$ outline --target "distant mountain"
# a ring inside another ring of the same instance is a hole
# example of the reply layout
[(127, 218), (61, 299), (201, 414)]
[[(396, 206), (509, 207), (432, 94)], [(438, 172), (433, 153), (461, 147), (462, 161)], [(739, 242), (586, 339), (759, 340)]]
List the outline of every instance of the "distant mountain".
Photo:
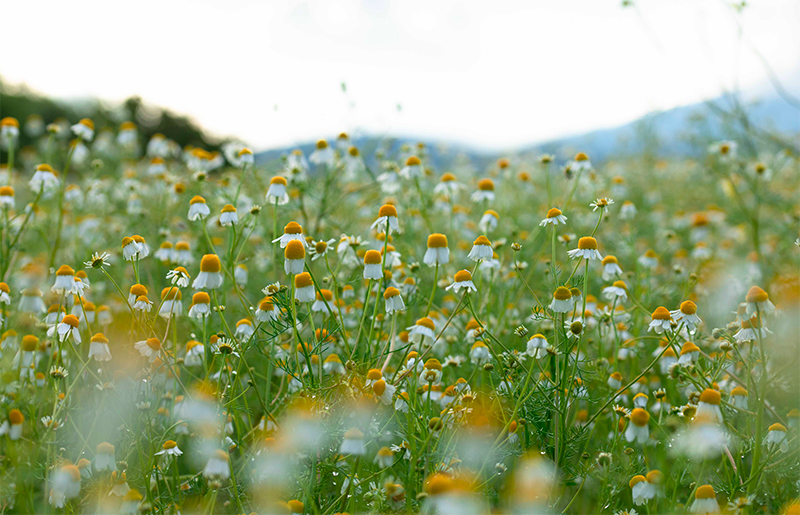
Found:
[(662, 155), (681, 155), (694, 154), (705, 148), (707, 143), (723, 139), (740, 140), (748, 130), (759, 138), (796, 146), (796, 137), (800, 132), (800, 110), (779, 97), (774, 96), (742, 106), (733, 96), (725, 96), (714, 100), (650, 114), (624, 125), (557, 139), (530, 146), (526, 150), (537, 150), (557, 154), (567, 149), (584, 151), (595, 160), (603, 160), (612, 155), (640, 153), (648, 145)]
[[(735, 95), (727, 95), (713, 100), (649, 114), (624, 125), (527, 145), (517, 151), (522, 154), (549, 153), (562, 157), (570, 156), (579, 151), (586, 152), (596, 163), (613, 156), (638, 154), (646, 150), (657, 155), (696, 155), (704, 151), (711, 142), (727, 139), (743, 142), (753, 138), (781, 147), (792, 146), (799, 152), (797, 137), (800, 132), (800, 109), (776, 95), (742, 104)], [(500, 157), (501, 153), (483, 152), (465, 145), (434, 141), (422, 141), (428, 148), (432, 164), (441, 169), (452, 163), (455, 158), (468, 159), (477, 170)], [(394, 137), (390, 138), (364, 137), (353, 141), (370, 163), (374, 165), (374, 152), (381, 147), (389, 156), (404, 143), (413, 145), (421, 141), (412, 137)], [(264, 164), (276, 161), (296, 148), (301, 149), (306, 156), (315, 150), (314, 142), (296, 147), (274, 149), (256, 154), (257, 162)]]

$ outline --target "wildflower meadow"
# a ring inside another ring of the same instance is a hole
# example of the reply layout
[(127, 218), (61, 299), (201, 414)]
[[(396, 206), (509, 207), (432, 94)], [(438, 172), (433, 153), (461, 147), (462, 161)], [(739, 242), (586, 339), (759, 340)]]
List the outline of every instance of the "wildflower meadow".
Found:
[[(644, 151), (595, 161), (579, 149), (557, 155), (527, 152), (476, 163), (422, 144), (379, 141), (367, 148), (345, 134), (318, 142), (312, 152), (288, 151), (279, 159), (262, 160), (242, 144), (225, 144), (219, 150), (179, 145), (162, 134), (146, 135), (132, 122), (97, 127), (92, 120), (5, 119), (0, 120), (0, 310), (0, 513), (414, 513), (445, 514), (500, 513), (800, 513), (800, 362), (798, 200), (800, 166), (795, 149), (764, 138), (709, 142), (692, 155), (660, 156)], [(21, 130), (31, 138), (31, 145), (20, 145)]]

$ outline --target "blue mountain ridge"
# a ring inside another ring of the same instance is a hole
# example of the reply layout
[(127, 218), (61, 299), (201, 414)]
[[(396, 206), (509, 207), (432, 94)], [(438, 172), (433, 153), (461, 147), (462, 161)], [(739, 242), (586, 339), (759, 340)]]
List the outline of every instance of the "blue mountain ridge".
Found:
[[(686, 156), (699, 154), (713, 141), (728, 139), (738, 141), (747, 135), (771, 141), (778, 146), (789, 146), (798, 150), (798, 136), (800, 132), (800, 109), (776, 95), (742, 105), (735, 95), (726, 95), (713, 100), (648, 114), (634, 121), (621, 125), (535, 143), (505, 152), (479, 150), (464, 144), (397, 136), (386, 137), (362, 136), (353, 140), (370, 164), (374, 164), (374, 151), (380, 147), (389, 157), (404, 144), (424, 143), (429, 149), (429, 163), (438, 168), (449, 166), (456, 157), (467, 157), (473, 166), (481, 167), (504, 155), (549, 153), (565, 159), (579, 151), (587, 153), (594, 162), (601, 162), (613, 156), (635, 155), (647, 150), (661, 156)], [(315, 150), (315, 142), (308, 142), (298, 146), (273, 149), (257, 153), (257, 163), (264, 164), (276, 161), (298, 147), (306, 156)]]

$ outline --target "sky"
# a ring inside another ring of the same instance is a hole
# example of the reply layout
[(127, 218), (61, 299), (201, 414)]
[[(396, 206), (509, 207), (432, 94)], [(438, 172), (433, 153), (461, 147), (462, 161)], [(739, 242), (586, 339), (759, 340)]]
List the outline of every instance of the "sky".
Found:
[(114, 102), (139, 94), (145, 101), (191, 117), (213, 134), (240, 139), (258, 151), (347, 133), (429, 138), (466, 144), (485, 150), (501, 150), (627, 122), (649, 112), (689, 104), (733, 90), (771, 92), (761, 55), (780, 78), (798, 77), (800, 63), (800, 0), (755, 0), (739, 14), (724, 0), (637, 0), (633, 7), (623, 8), (619, 0), (479, 1), (455, 0), (306, 0), (264, 1), (238, 0), (37, 1), (3, 2), (0, 73), (7, 82), (24, 83), (40, 93), (60, 98), (95, 97)]

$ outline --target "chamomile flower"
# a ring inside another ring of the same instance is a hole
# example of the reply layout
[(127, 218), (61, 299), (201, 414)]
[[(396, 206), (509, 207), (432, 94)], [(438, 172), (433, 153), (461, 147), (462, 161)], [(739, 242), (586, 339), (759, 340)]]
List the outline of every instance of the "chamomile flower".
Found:
[(696, 417), (706, 417), (711, 420), (714, 420), (721, 424), (723, 421), (722, 413), (720, 408), (721, 396), (718, 391), (711, 389), (706, 389), (701, 393), (697, 407)]
[(139, 341), (134, 344), (135, 349), (144, 357), (148, 358), (149, 363), (153, 363), (157, 359), (162, 347), (159, 339), (154, 337)]
[(610, 198), (605, 197), (603, 198), (597, 198), (594, 202), (590, 203), (590, 207), (592, 207), (593, 212), (600, 208), (601, 210), (608, 209), (608, 207), (615, 202)]
[(191, 318), (201, 319), (209, 315), (211, 311), (210, 305), (211, 301), (209, 294), (201, 291), (202, 292), (196, 292), (192, 297), (192, 301), (189, 309), (188, 316)]
[(311, 307), (311, 312), (317, 312), (328, 313), (330, 310), (329, 306), (331, 306), (333, 302), (333, 291), (326, 289), (321, 289), (316, 292), (316, 297)]
[(57, 325), (61, 319), (66, 313), (66, 311), (63, 306), (64, 305), (53, 304), (46, 310), (47, 314), (44, 321), (46, 326), (53, 327)]
[(59, 341), (65, 341), (71, 337), (76, 345), (81, 343), (81, 337), (79, 329), (79, 319), (74, 315), (70, 314), (64, 316), (62, 320), (57, 327), (57, 332)]
[(119, 132), (117, 136), (117, 143), (123, 147), (131, 147), (136, 144), (138, 137), (137, 127), (133, 122), (127, 121), (122, 123), (121, 123)]
[(648, 331), (654, 331), (658, 334), (662, 334), (666, 331), (671, 329), (671, 320), (672, 320), (670, 312), (664, 306), (660, 306), (651, 314), (651, 321), (648, 327)]
[(449, 200), (457, 196), (460, 191), (466, 188), (466, 186), (458, 181), (455, 175), (449, 172), (442, 175), (439, 183), (434, 188), (434, 194), (442, 196)]
[(120, 513), (133, 515), (139, 512), (144, 498), (140, 492), (135, 489), (131, 489), (123, 496), (123, 500), (120, 509)]
[(627, 298), (627, 286), (623, 281), (619, 280), (614, 282), (611, 286), (608, 286), (603, 289), (603, 296), (610, 301), (616, 300), (620, 302), (624, 302)]
[(392, 231), (400, 234), (397, 211), (395, 206), (391, 204), (384, 204), (379, 210), (378, 217), (371, 226), (371, 229), (376, 229), (386, 231), (387, 227), (390, 235)]
[(635, 475), (629, 482), (629, 486), (631, 489), (632, 498), (634, 505), (639, 506), (645, 504), (647, 500), (645, 495), (645, 491), (647, 488), (647, 484), (645, 476), (641, 475)]
[(708, 150), (710, 153), (718, 155), (722, 160), (727, 160), (735, 158), (737, 150), (737, 143), (733, 141), (719, 141), (721, 142), (716, 142), (709, 146)]
[(170, 153), (170, 144), (166, 137), (160, 133), (156, 133), (151, 136), (146, 148), (146, 154), (150, 156), (158, 156), (163, 158), (168, 156)]
[(486, 236), (481, 235), (474, 241), (473, 246), (467, 258), (477, 262), (483, 260), (492, 259), (494, 251), (490, 241)]
[(5, 117), (0, 120), (0, 143), (6, 149), (16, 144), (19, 134), (19, 123), (17, 119), (12, 117)]
[(763, 325), (763, 321), (759, 317), (755, 316), (750, 319), (741, 321), (740, 325), (741, 329), (734, 334), (734, 338), (737, 343), (744, 343), (758, 340), (759, 338), (763, 339), (772, 334), (774, 334), (767, 327)]
[(249, 165), (253, 166), (255, 159), (253, 153), (250, 149), (246, 148), (241, 148), (238, 153), (238, 165), (242, 167)]
[(455, 293), (459, 293), (461, 289), (465, 289), (468, 292), (476, 292), (477, 289), (472, 280), (472, 273), (468, 270), (461, 270), (454, 275), (454, 282), (445, 288), (448, 291), (452, 289)]
[(87, 118), (82, 119), (76, 124), (71, 127), (72, 132), (77, 136), (85, 141), (91, 141), (93, 138), (95, 133), (94, 128), (94, 124), (92, 120)]
[(295, 290), (295, 299), (301, 303), (310, 303), (315, 301), (315, 293), (312, 276), (307, 272), (298, 273), (294, 278)]
[(202, 220), (206, 218), (210, 213), (210, 209), (206, 203), (206, 200), (201, 196), (198, 195), (193, 197), (190, 201), (190, 205), (187, 217), (191, 221)]
[(182, 291), (177, 287), (173, 286), (171, 287), (165, 287), (161, 293), (161, 304), (159, 310), (159, 316), (165, 319), (169, 319), (172, 316), (177, 316), (181, 314), (183, 310), (182, 297)]
[(636, 217), (637, 209), (635, 205), (630, 201), (624, 201), (620, 209), (620, 213), (619, 215), (620, 219), (625, 220), (632, 220)]
[(302, 273), (304, 268), (306, 251), (304, 243), (298, 240), (294, 239), (287, 243), (284, 253), (285, 255), (284, 270), (287, 275), (296, 275)]
[(159, 156), (154, 156), (151, 161), (147, 169), (148, 175), (155, 176), (163, 176), (167, 170), (165, 162), (163, 158)]
[(344, 158), (344, 163), (346, 175), (349, 179), (353, 179), (357, 177), (358, 174), (366, 169), (366, 166), (358, 148), (354, 146), (350, 146), (346, 151)]
[(265, 297), (259, 304), (254, 314), (255, 320), (260, 323), (278, 319), (280, 312), (273, 302), (271, 297)]
[(448, 247), (447, 237), (443, 234), (435, 233), (429, 235), (427, 241), (427, 249), (423, 259), (424, 263), (429, 266), (433, 266), (447, 264), (450, 259), (450, 251)]
[(221, 272), (221, 263), (219, 257), (215, 254), (207, 254), (202, 257), (200, 264), (200, 271), (192, 284), (192, 288), (197, 289), (215, 289), (220, 287), (223, 282), (223, 276)]
[(187, 265), (194, 262), (195, 258), (191, 251), (191, 248), (188, 242), (182, 240), (175, 243), (174, 248), (172, 260), (177, 263), (183, 265)]
[(289, 154), (286, 158), (285, 165), (285, 169), (288, 173), (290, 178), (293, 182), (300, 182), (304, 180), (309, 167), (308, 162), (301, 150), (297, 149)]
[(750, 169), (753, 176), (759, 179), (767, 181), (771, 179), (773, 174), (771, 169), (763, 162), (756, 162), (751, 165)]
[(68, 265), (61, 265), (56, 272), (56, 277), (54, 285), (51, 287), (51, 291), (59, 295), (67, 295), (77, 293), (74, 278), (75, 271)]
[(39, 164), (36, 168), (34, 173), (28, 184), (31, 190), (35, 192), (42, 192), (44, 197), (48, 197), (57, 190), (60, 184), (60, 180), (51, 166), (47, 164)]
[(335, 153), (325, 140), (319, 140), (316, 145), (316, 149), (309, 157), (309, 161), (317, 165), (324, 165), (331, 168), (335, 165)]
[(266, 196), (266, 202), (271, 205), (286, 205), (289, 201), (289, 196), (287, 192), (287, 180), (281, 176), (275, 176), (270, 179), (270, 184)]
[(671, 369), (674, 365), (678, 363), (678, 358), (675, 353), (673, 349), (669, 346), (664, 352), (659, 362), (660, 371), (662, 375), (668, 375)]
[(64, 508), (67, 500), (76, 498), (80, 495), (81, 481), (81, 474), (78, 468), (71, 464), (61, 466), (58, 470), (53, 472), (50, 484), (46, 486), (49, 488), (48, 502), (55, 508)]
[(646, 442), (649, 438), (649, 427), (648, 427), (650, 416), (646, 410), (642, 408), (634, 408), (629, 417), (629, 423), (627, 426), (625, 433), (625, 437), (626, 441), (631, 442), (635, 441), (641, 444)]
[(482, 232), (487, 233), (493, 231), (497, 228), (499, 221), (499, 214), (495, 211), (490, 209), (485, 211), (480, 220), (478, 225)]
[(569, 289), (563, 286), (559, 286), (553, 294), (553, 299), (548, 307), (555, 313), (566, 313), (573, 310), (572, 294)]
[(469, 198), (474, 202), (479, 202), (486, 201), (491, 202), (495, 200), (495, 186), (493, 181), (487, 177), (478, 181), (478, 188)]
[(18, 335), (16, 331), (12, 329), (10, 329), (0, 335), (0, 358), (2, 355), (2, 351), (15, 351), (18, 347)]
[(602, 256), (597, 249), (597, 242), (595, 238), (591, 237), (583, 237), (579, 239), (578, 248), (568, 251), (569, 258), (578, 259), (582, 258), (588, 260), (602, 260)]
[(309, 253), (312, 257), (311, 258), (312, 261), (315, 261), (320, 258), (325, 256), (329, 252), (330, 252), (336, 242), (336, 239), (331, 239), (327, 241), (313, 241), (309, 249)]
[(9, 186), (2, 186), (0, 189), (0, 209), (13, 209), (15, 205), (15, 193), (13, 187)]
[(272, 241), (274, 243), (279, 242), (280, 248), (286, 248), (291, 241), (297, 241), (301, 243), (304, 248), (308, 245), (304, 235), (302, 226), (298, 222), (290, 221), (284, 228), (284, 234), (280, 237)]
[(545, 337), (541, 334), (535, 334), (528, 340), (526, 348), (526, 353), (530, 356), (536, 359), (542, 359), (547, 355), (550, 348), (551, 348)]
[(414, 325), (406, 328), (409, 332), (409, 342), (425, 345), (426, 344), (431, 344), (435, 338), (435, 326), (433, 320), (427, 316), (422, 318), (418, 319)]
[(376, 454), (375, 459), (372, 461), (376, 464), (381, 468), (386, 468), (390, 467), (393, 463), (394, 459), (394, 452), (388, 447), (381, 447)]
[(569, 163), (570, 168), (576, 172), (581, 171), (587, 171), (592, 169), (592, 165), (588, 155), (582, 152), (578, 152), (575, 156), (572, 162)]
[(435, 358), (429, 358), (424, 364), (419, 380), (422, 383), (428, 383), (432, 384), (437, 383), (442, 379), (442, 367), (440, 362)]
[(611, 373), (608, 378), (607, 383), (612, 390), (619, 390), (622, 385), (623, 378), (622, 374), (617, 371)]
[[(729, 511), (734, 515), (741, 515), (749, 512), (749, 509), (756, 495), (752, 494), (748, 496), (740, 496), (729, 501), (727, 507)], [(800, 504), (795, 504), (796, 508), (792, 511), (788, 509), (783, 510), (781, 515), (795, 515), (800, 512)]]
[(26, 288), (21, 292), (20, 301), (18, 307), (19, 311), (25, 313), (41, 314), (48, 311), (43, 299), (43, 293), (37, 288)]
[(11, 409), (8, 413), (8, 419), (0, 427), (0, 436), (7, 434), (10, 440), (14, 441), (19, 440), (22, 436), (23, 426), (25, 419), (25, 417), (19, 409)]
[(323, 372), (328, 373), (345, 374), (346, 370), (339, 357), (337, 354), (331, 354), (327, 357), (326, 357), (323, 363)]
[(217, 339), (215, 343), (212, 340), (212, 350), (214, 354), (226, 356), (231, 355), (237, 357), (241, 356), (237, 350), (235, 341), (224, 337)]
[(675, 436), (672, 454), (685, 456), (694, 459), (702, 460), (720, 457), (724, 451), (729, 439), (722, 426), (718, 424), (716, 419), (704, 415), (690, 414), (696, 408), (692, 406), (686, 406), (682, 415), (684, 418), (691, 419), (689, 425)]
[(205, 353), (204, 354), (205, 348), (201, 342), (195, 340), (191, 340), (186, 343), (186, 350), (184, 358), (184, 364), (188, 367), (193, 367), (200, 366), (203, 364)]
[(371, 249), (366, 252), (364, 256), (364, 263), (363, 278), (369, 280), (377, 280), (383, 278), (382, 263), (382, 256), (380, 251)]
[(772, 449), (778, 449), (784, 453), (788, 452), (787, 432), (786, 427), (779, 423), (775, 423), (769, 426), (765, 440), (766, 445)]
[(639, 257), (637, 261), (639, 265), (647, 269), (653, 269), (657, 268), (659, 263), (658, 256), (652, 249), (648, 249), (644, 254)]
[(732, 389), (730, 393), (730, 400), (732, 405), (736, 408), (740, 410), (744, 410), (748, 409), (748, 404), (749, 394), (747, 390), (741, 386), (737, 386)]
[(682, 322), (690, 333), (694, 332), (702, 321), (697, 315), (697, 307), (695, 303), (689, 300), (688, 300), (681, 303), (679, 309), (670, 312), (671, 317), (675, 322), (680, 323)]
[(112, 471), (116, 470), (115, 447), (111, 444), (107, 442), (103, 442), (97, 445), (94, 466), (97, 471), (107, 470)]
[(202, 473), (204, 478), (214, 480), (227, 480), (230, 476), (230, 458), (228, 453), (219, 449), (214, 451), (207, 461)]
[(547, 213), (546, 217), (539, 223), (539, 226), (546, 226), (547, 224), (551, 224), (555, 226), (559, 224), (566, 224), (567, 217), (563, 215), (560, 209), (556, 208), (551, 208)]
[(384, 291), (385, 310), (387, 314), (396, 313), (394, 312), (405, 310), (405, 305), (402, 297), (398, 289), (390, 286)]
[(485, 342), (480, 340), (476, 340), (471, 349), (469, 354), (471, 362), (476, 365), (480, 366), (488, 362), (491, 358), (490, 352)]
[(166, 274), (166, 278), (170, 283), (179, 287), (184, 288), (189, 286), (189, 282), (190, 276), (187, 270), (184, 267), (180, 266), (171, 270)]
[(682, 365), (690, 365), (696, 363), (700, 354), (700, 350), (697, 345), (692, 342), (685, 342), (681, 349), (680, 354), (679, 363)]
[(364, 433), (356, 428), (352, 428), (346, 432), (339, 450), (340, 454), (360, 456), (366, 454), (366, 446), (364, 440)]
[(234, 334), (237, 338), (245, 340), (251, 336), (255, 330), (252, 323), (249, 319), (244, 318), (238, 321), (235, 328)]
[(388, 383), (383, 379), (379, 379), (371, 385), (374, 394), (377, 399), (385, 405), (390, 405), (393, 399), (396, 387)]
[[(408, 413), (409, 409), (409, 396), (407, 392), (400, 392), (397, 396), (394, 405), (394, 409), (402, 413)], [(402, 449), (398, 449), (393, 446), (393, 449), (396, 453)]]
[(159, 456), (163, 456), (168, 460), (182, 455), (183, 451), (179, 448), (174, 440), (166, 440), (162, 445), (162, 450), (155, 453), (155, 455)]
[(705, 515), (716, 514), (720, 513), (720, 507), (716, 499), (716, 493), (711, 485), (706, 484), (698, 487), (695, 492), (695, 499), (690, 508), (691, 512), (696, 514)]
[(97, 361), (110, 361), (112, 358), (108, 343), (109, 343), (108, 339), (101, 333), (97, 333), (90, 338), (90, 347), (88, 355), (88, 358), (93, 358)]
[(602, 259), (603, 272), (602, 274), (603, 280), (608, 281), (622, 274), (623, 272), (618, 262), (616, 257), (612, 255), (607, 255)]
[(751, 316), (759, 312), (762, 316), (773, 313), (775, 310), (775, 306), (769, 299), (768, 293), (758, 286), (752, 286), (748, 292), (746, 297), (747, 309), (747, 314)]
[(400, 171), (400, 176), (407, 179), (411, 179), (423, 177), (425, 173), (424, 167), (422, 166), (420, 158), (416, 156), (409, 156), (406, 161), (405, 165)]
[(237, 224), (239, 220), (237, 210), (234, 206), (230, 204), (226, 204), (222, 209), (219, 219), (220, 225), (225, 226), (231, 226)]

